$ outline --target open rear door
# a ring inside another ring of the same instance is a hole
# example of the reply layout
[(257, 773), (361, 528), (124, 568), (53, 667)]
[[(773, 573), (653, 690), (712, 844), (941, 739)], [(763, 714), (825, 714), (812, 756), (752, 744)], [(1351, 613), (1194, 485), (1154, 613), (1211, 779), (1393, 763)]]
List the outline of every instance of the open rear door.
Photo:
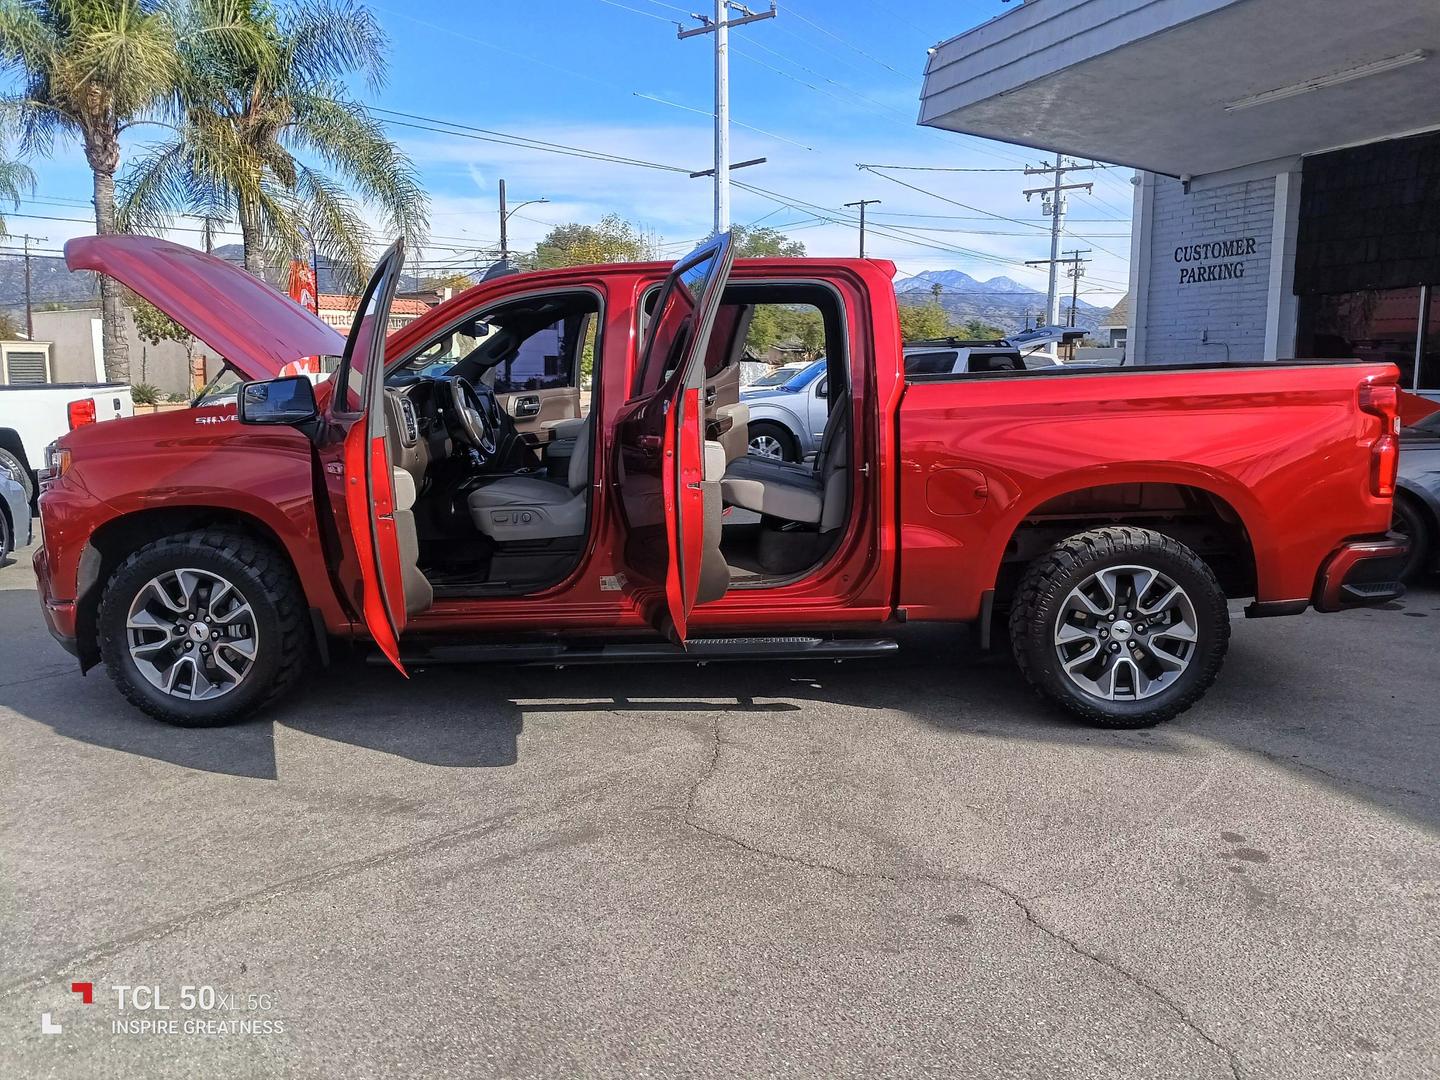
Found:
[[(713, 238), (676, 263), (660, 291), (643, 337), (634, 393), (617, 420), (615, 475), (628, 532), (625, 553), (627, 576), (652, 625), (684, 642), (687, 636), (687, 620), (700, 595), (704, 557), (707, 546), (704, 477), (705, 464), (704, 357), (733, 256), (730, 233)], [(719, 529), (718, 506), (709, 527)]]
[(407, 609), (399, 539), (396, 526), (396, 490), (386, 431), (384, 371), (388, 318), (404, 259), (403, 240), (397, 240), (380, 261), (359, 303), (327, 406), (327, 422), (337, 439), (341, 439), (345, 513), (356, 556), (360, 580), (354, 584), (361, 599), (361, 614), (380, 651), (404, 674), (405, 670), (399, 659), (398, 640), (406, 625)]

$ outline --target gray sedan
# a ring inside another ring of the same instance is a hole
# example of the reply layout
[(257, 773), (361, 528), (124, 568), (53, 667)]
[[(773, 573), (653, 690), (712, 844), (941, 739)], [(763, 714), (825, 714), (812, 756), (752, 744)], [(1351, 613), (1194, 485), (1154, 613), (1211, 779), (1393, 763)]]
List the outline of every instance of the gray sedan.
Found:
[(4, 561), (16, 547), (28, 546), (32, 539), (30, 507), (24, 488), (7, 474), (0, 471), (0, 562)]
[(1412, 550), (1404, 576), (1413, 579), (1427, 572), (1440, 571), (1440, 413), (1435, 413), (1402, 431), (1398, 487), (1395, 503), (1394, 529), (1411, 537)]

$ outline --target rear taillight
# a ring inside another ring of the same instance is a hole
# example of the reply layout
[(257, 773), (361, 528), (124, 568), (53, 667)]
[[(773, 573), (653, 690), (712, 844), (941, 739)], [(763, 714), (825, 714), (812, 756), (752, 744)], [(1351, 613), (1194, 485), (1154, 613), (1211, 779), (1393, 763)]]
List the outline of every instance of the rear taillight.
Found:
[(1372, 445), (1370, 479), (1371, 492), (1375, 497), (1390, 498), (1395, 495), (1399, 452), (1399, 391), (1395, 384), (1361, 383), (1359, 390), (1358, 404), (1361, 411), (1380, 420), (1380, 430)]
[(71, 401), (68, 405), (67, 411), (69, 427), (72, 431), (81, 426), (96, 422), (97, 415), (95, 403), (92, 398)]

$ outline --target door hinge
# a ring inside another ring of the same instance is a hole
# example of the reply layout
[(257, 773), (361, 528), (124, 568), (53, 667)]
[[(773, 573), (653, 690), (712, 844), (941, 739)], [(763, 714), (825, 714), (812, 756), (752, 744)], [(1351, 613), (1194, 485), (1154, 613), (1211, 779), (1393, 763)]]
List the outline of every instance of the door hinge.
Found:
[(860, 465), (858, 470), (860, 474), (868, 478), (870, 474), (870, 467), (869, 463), (864, 463)]

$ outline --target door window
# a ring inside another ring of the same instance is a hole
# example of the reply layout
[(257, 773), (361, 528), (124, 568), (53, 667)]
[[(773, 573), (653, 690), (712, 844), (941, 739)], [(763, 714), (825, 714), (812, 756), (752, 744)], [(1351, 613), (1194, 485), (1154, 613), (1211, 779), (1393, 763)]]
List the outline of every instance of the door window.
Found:
[(357, 307), (357, 316), (352, 324), (340, 370), (340, 377), (337, 381), (335, 412), (356, 415), (364, 409), (364, 380), (371, 358), (373, 345), (378, 341), (383, 343), (383, 337), (374, 332), (377, 313), (382, 301), (381, 287), (385, 280), (384, 272), (377, 272), (370, 281)]
[(687, 263), (680, 265), (668, 280), (656, 304), (656, 314), (649, 320), (634, 392), (634, 397), (643, 397), (658, 390), (683, 363), (696, 334), (705, 329), (695, 324), (702, 314), (699, 304), (719, 272), (726, 249), (718, 245), (705, 248)]

